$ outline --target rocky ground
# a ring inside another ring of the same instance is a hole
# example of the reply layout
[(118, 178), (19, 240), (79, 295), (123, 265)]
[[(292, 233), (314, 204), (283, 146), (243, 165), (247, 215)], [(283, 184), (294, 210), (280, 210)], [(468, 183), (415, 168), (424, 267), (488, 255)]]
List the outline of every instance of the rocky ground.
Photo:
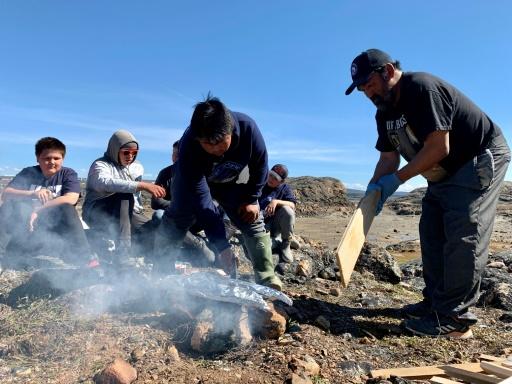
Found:
[[(337, 280), (334, 251), (355, 204), (341, 183), (333, 179), (292, 178), (301, 204), (296, 228), (302, 248), (295, 251), (296, 261), (283, 273), (284, 291), (293, 301), (293, 307), (274, 300), (274, 312), (249, 310), (245, 317), (237, 305), (223, 303), (221, 307), (195, 304), (212, 301), (192, 295), (193, 287), (175, 291), (178, 282), (152, 281), (143, 268), (115, 274), (108, 271), (100, 277), (96, 273), (62, 269), (56, 260), (40, 258), (28, 269), (4, 270), (0, 276), (0, 383), (86, 383), (101, 382), (100, 372), (115, 359), (119, 358), (114, 368), (125, 373), (127, 382), (131, 375), (137, 375), (136, 383), (355, 383), (378, 382), (369, 378), (370, 369), (455, 363), (475, 360), (480, 354), (499, 355), (512, 353), (512, 288), (511, 183), (503, 189), (491, 245), (491, 256), (482, 287), (482, 298), (474, 311), (481, 320), (474, 328), (475, 338), (465, 341), (413, 337), (401, 331), (399, 307), (420, 299), (421, 270), (417, 229), (421, 191), (391, 201), (375, 220), (348, 288), (342, 289)], [(240, 280), (250, 280), (251, 270), (235, 238), (234, 247), (241, 256)], [(208, 330), (201, 333), (201, 327), (217, 328), (216, 322), (231, 325), (208, 339)], [(245, 318), (249, 318), (248, 333), (243, 333)], [(260, 317), (269, 313), (272, 319)]]

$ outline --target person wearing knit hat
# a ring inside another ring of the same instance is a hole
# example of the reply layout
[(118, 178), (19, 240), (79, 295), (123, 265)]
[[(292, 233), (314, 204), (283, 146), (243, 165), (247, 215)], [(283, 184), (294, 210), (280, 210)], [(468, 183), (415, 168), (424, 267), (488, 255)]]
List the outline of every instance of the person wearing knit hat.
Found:
[(272, 240), (281, 235), (280, 252), (280, 262), (289, 263), (293, 262), (293, 256), (290, 246), (294, 229), (295, 221), (295, 211), (296, 199), (290, 187), (284, 182), (288, 176), (288, 170), (286, 166), (282, 164), (275, 164), (269, 171), (267, 182), (262, 191), (262, 194), (258, 201), (263, 212), (267, 229), (270, 231)]

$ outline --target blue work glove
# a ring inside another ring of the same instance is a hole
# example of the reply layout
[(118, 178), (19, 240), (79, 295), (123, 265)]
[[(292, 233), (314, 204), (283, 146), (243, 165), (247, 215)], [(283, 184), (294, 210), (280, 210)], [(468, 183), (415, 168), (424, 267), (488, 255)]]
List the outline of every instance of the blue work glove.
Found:
[[(380, 192), (382, 191), (382, 187), (379, 184), (375, 183), (369, 183), (366, 190), (365, 195), (366, 197), (370, 192), (374, 191), (378, 191)], [(381, 212), (383, 205), (383, 203), (380, 199), (377, 204), (376, 209), (375, 215), (377, 215)]]
[(384, 203), (398, 188), (403, 182), (399, 179), (395, 172), (391, 174), (388, 174), (381, 177), (377, 180), (377, 184), (381, 187), (381, 195), (379, 203), (377, 208), (379, 208), (379, 204), (381, 208), (376, 210), (378, 210), (377, 215), (380, 211)]
[(371, 192), (375, 190), (381, 191), (382, 189), (382, 188), (379, 184), (375, 183), (369, 183), (366, 190), (365, 195), (366, 196)]

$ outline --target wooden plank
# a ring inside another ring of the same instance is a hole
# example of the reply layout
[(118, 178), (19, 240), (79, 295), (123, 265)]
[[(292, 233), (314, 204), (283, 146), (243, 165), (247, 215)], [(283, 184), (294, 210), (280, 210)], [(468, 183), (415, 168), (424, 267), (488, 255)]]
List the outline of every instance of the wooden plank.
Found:
[(444, 378), (443, 377), (433, 376), (429, 381), (429, 382), (437, 384), (462, 384), (459, 382)]
[(388, 379), (391, 375), (406, 378), (428, 378), (435, 376), (446, 375), (444, 368), (447, 367), (453, 367), (463, 369), (472, 372), (483, 372), (480, 363), (463, 363), (461, 364), (457, 364), (446, 366), (428, 366), (405, 368), (398, 368), (374, 370), (370, 372), (370, 377), (377, 378)]
[(466, 381), (472, 384), (498, 384), (501, 380), (500, 378), (494, 377), (481, 373), (473, 372), (463, 369), (451, 366), (446, 366), (442, 368), (445, 372), (445, 373), (452, 377)]
[(352, 273), (375, 215), (377, 204), (380, 198), (380, 191), (372, 191), (361, 199), (343, 234), (336, 252), (340, 275), (341, 285), (346, 288), (348, 285)]
[(479, 357), (480, 360), (487, 361), (504, 361), (505, 359), (504, 357), (500, 357), (484, 354), (480, 354)]
[(492, 374), (501, 378), (507, 378), (512, 376), (512, 369), (503, 366), (498, 362), (488, 362), (482, 361), (480, 364), (483, 370), (488, 373)]

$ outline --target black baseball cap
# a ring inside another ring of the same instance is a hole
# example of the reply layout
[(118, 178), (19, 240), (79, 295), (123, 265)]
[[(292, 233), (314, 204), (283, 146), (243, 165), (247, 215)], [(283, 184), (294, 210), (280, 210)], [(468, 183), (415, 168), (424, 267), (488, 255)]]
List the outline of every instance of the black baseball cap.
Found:
[(388, 54), (378, 49), (368, 49), (360, 54), (352, 61), (351, 68), (352, 83), (344, 93), (348, 95), (358, 86), (367, 82), (371, 73), (389, 63), (394, 62)]
[(282, 181), (288, 177), (288, 168), (283, 164), (275, 164), (268, 173), (272, 174), (278, 181)]

